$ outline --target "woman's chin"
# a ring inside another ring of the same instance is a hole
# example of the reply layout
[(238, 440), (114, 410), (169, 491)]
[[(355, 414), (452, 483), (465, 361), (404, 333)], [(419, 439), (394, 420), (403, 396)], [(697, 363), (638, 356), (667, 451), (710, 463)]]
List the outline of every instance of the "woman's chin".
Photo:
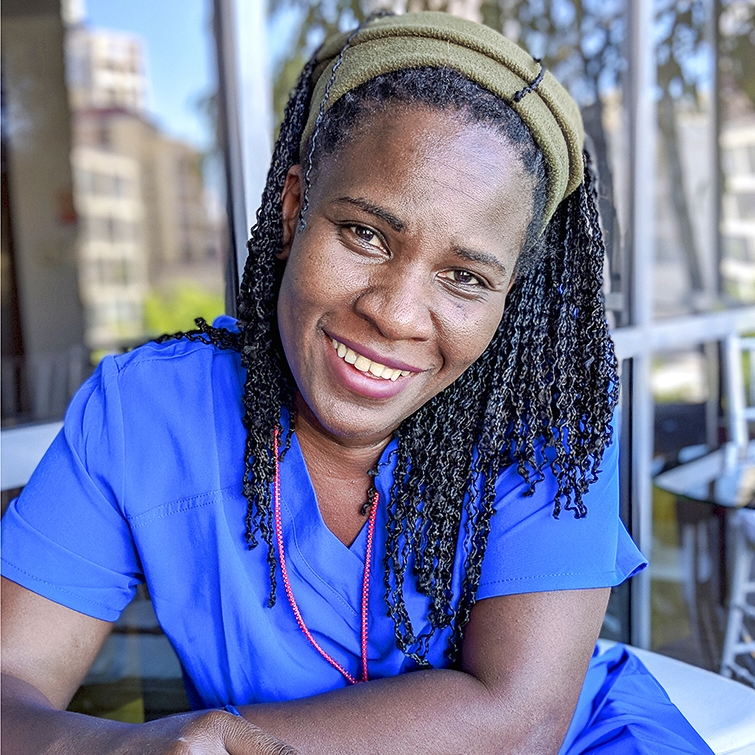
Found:
[(393, 407), (365, 405), (363, 401), (356, 403), (331, 397), (323, 402), (312, 396), (309, 401), (299, 392), (296, 403), (297, 413), (297, 434), (313, 434), (343, 447), (382, 447), (390, 440), (394, 432), (408, 414), (396, 411)]

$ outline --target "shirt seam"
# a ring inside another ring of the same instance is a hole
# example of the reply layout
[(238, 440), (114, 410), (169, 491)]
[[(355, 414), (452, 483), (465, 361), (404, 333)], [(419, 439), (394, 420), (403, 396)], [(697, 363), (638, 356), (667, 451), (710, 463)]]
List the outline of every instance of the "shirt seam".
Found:
[[(139, 355), (139, 359), (132, 359), (121, 365), (115, 356), (112, 361), (117, 373), (111, 377), (111, 380), (117, 381), (121, 375), (126, 373), (130, 369), (152, 362), (162, 362), (203, 356), (206, 352), (202, 351), (197, 345), (198, 341), (181, 341), (177, 339), (175, 343), (186, 343), (190, 344), (191, 348), (183, 353), (177, 353), (174, 351), (170, 353), (164, 353), (147, 356)], [(219, 349), (209, 340), (206, 341), (202, 340), (203, 345), (212, 347), (214, 356), (240, 356), (240, 352), (233, 350)]]
[(55, 583), (42, 579), (20, 567), (3, 557), (2, 563), (21, 574), (37, 583), (45, 585), (56, 591), (72, 597), (79, 601), (96, 607), (106, 612), (119, 613), (119, 611), (111, 606), (83, 597), (78, 593), (61, 586)]
[(583, 571), (559, 572), (547, 573), (505, 578), (493, 580), (489, 580), (479, 583), (480, 587), (484, 585), (492, 585), (510, 582), (516, 582), (553, 577), (595, 576), (608, 575), (617, 573), (616, 569), (595, 571), (591, 570)]
[[(146, 511), (131, 515), (127, 514), (126, 518), (132, 528), (135, 529), (159, 519), (210, 505), (217, 500), (223, 500), (227, 492), (235, 490), (236, 486), (232, 485), (210, 491), (158, 504)], [(159, 509), (167, 509), (162, 514)]]

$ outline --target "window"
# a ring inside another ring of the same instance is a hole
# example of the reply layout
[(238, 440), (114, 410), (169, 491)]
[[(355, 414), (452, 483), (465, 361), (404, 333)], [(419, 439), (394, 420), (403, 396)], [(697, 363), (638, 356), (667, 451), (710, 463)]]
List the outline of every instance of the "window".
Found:
[[(88, 0), (89, 17), (61, 18), (58, 3), (51, 3), (36, 29), (17, 4), (3, 4), (3, 178), (3, 423), (58, 418), (83, 375), (105, 353), (119, 351), (159, 333), (192, 327), (191, 319), (173, 320), (190, 302), (192, 315), (212, 316), (223, 311), (226, 286), (228, 248), (243, 246), (267, 167), (266, 150), (272, 128), (252, 131), (265, 117), (249, 117), (249, 102), (235, 103), (234, 88), (256, 65), (257, 46), (242, 42), (261, 28), (250, 14), (260, 3), (235, 3), (244, 58), (224, 63), (231, 86), (218, 98), (213, 78), (214, 41), (206, 39), (211, 4), (190, 0), (180, 7), (189, 27), (169, 23), (177, 5), (155, 3), (136, 12), (132, 3)], [(653, 473), (725, 438), (717, 342), (732, 328), (755, 330), (755, 274), (755, 114), (749, 44), (755, 17), (732, 13), (733, 2), (650, 0), (546, 4), (529, 0), (480, 4), (482, 17), (542, 58), (579, 101), (601, 183), (601, 211), (607, 243), (605, 291), (622, 370), (622, 516), (656, 567), (613, 593), (603, 634), (711, 666), (717, 639), (695, 637), (684, 592), (687, 570), (678, 503), (652, 490)], [(178, 666), (157, 634), (146, 590), (139, 591), (73, 706), (133, 720), (186, 707)], [(342, 0), (327, 8), (313, 0), (298, 0), (299, 14), (274, 10), (270, 20), (275, 100), (279, 113), (299, 64), (338, 17), (342, 27), (353, 23), (352, 5)], [(179, 105), (162, 106), (171, 87), (159, 78), (167, 69), (196, 75)], [(23, 117), (52, 124), (29, 151), (18, 149)], [(60, 310), (40, 312), (40, 322), (19, 319), (20, 310), (32, 300), (60, 302)], [(226, 119), (242, 134), (228, 139), (225, 163), (215, 137)], [(33, 392), (43, 371), (59, 381), (50, 400)], [(638, 72), (654, 67), (658, 86), (651, 92)], [(34, 97), (22, 84), (31, 74), (37, 77)], [(46, 53), (45, 66), (35, 66), (34, 50)], [(720, 599), (707, 615), (720, 622)], [(128, 665), (144, 651), (145, 667)], [(306, 16), (313, 26), (302, 30), (296, 24)], [(148, 20), (158, 32), (144, 33)], [(44, 276), (53, 270), (54, 286)]]
[(755, 220), (755, 191), (743, 192), (736, 193), (737, 218), (741, 220)]

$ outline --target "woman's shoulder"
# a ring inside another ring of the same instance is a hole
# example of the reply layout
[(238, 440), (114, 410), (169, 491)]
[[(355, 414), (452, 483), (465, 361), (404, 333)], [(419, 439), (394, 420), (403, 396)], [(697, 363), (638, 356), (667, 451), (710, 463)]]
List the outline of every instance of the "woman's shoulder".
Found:
[(228, 346), (239, 332), (236, 319), (224, 315), (214, 321), (213, 328), (221, 336), (227, 334), (229, 344), (221, 346), (206, 333), (192, 332), (182, 335), (163, 337), (146, 343), (125, 353), (107, 356), (102, 361), (103, 372), (113, 376), (121, 376), (130, 372), (148, 373), (153, 370), (158, 372), (174, 370), (183, 371), (206, 369), (215, 366), (224, 366), (228, 369), (233, 369), (240, 364), (240, 356), (238, 351)]
[(553, 453), (548, 447), (542, 450), (544, 461), (538, 481), (533, 488), (514, 463), (506, 467), (496, 480), (495, 515), (492, 519), (477, 598), (521, 592), (615, 586), (645, 566), (646, 562), (630, 538), (620, 519), (619, 508), (619, 447), (616, 420), (612, 437), (602, 455), (594, 479), (581, 499), (587, 514), (579, 517), (575, 511), (562, 509), (558, 517), (554, 516), (554, 502), (559, 490), (558, 481), (553, 466)]
[[(556, 468), (559, 464), (556, 446), (560, 443), (565, 444), (568, 455), (568, 433), (562, 431), (553, 434), (550, 441), (543, 435), (533, 443), (532, 456), (534, 463), (520, 463), (513, 458), (513, 454), (505, 453), (504, 458), (508, 461), (501, 468), (496, 479), (496, 492), (499, 499), (510, 494), (552, 498), (558, 486)], [(588, 487), (602, 487), (598, 482), (602, 479), (604, 484), (610, 480), (616, 480), (618, 475), (620, 444), (619, 444), (621, 417), (620, 410), (616, 408), (609, 426), (606, 430), (602, 451), (590, 458), (599, 460), (588, 475), (593, 479)], [(588, 474), (579, 471), (577, 476)]]
[[(124, 354), (108, 356), (101, 361), (91, 378), (79, 390), (68, 409), (65, 425), (66, 434), (72, 437), (100, 436), (104, 426), (111, 435), (116, 434), (125, 441), (134, 437), (146, 438), (190, 436), (197, 428), (206, 427), (208, 423), (234, 423), (240, 420), (245, 375), (238, 351), (211, 342), (207, 333), (147, 343)], [(225, 326), (225, 321), (218, 319), (215, 327)], [(236, 323), (229, 318), (225, 318), (230, 326)]]
[(238, 351), (218, 346), (203, 335), (193, 339), (182, 338), (145, 344), (125, 354), (105, 357), (90, 380), (74, 396), (66, 416), (63, 433), (65, 444), (91, 477), (104, 479), (103, 486), (116, 489), (114, 496), (125, 514), (131, 517), (163, 502), (221, 488), (233, 482), (231, 475), (242, 474), (245, 432), (242, 424), (244, 374)]

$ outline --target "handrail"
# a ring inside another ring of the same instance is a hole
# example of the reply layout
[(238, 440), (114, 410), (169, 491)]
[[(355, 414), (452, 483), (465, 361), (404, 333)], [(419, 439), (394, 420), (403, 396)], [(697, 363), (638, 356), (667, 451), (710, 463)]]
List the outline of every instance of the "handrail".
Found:
[(655, 321), (649, 326), (628, 326), (614, 329), (611, 333), (619, 360), (627, 359), (639, 354), (669, 350), (679, 350), (710, 341), (722, 340), (733, 333), (743, 333), (755, 330), (755, 306), (744, 306), (739, 308)]
[(52, 422), (43, 424), (29, 425), (4, 429), (0, 433), (0, 480), (2, 491), (15, 489), (24, 486), (49, 446), (62, 427), (63, 422)]

